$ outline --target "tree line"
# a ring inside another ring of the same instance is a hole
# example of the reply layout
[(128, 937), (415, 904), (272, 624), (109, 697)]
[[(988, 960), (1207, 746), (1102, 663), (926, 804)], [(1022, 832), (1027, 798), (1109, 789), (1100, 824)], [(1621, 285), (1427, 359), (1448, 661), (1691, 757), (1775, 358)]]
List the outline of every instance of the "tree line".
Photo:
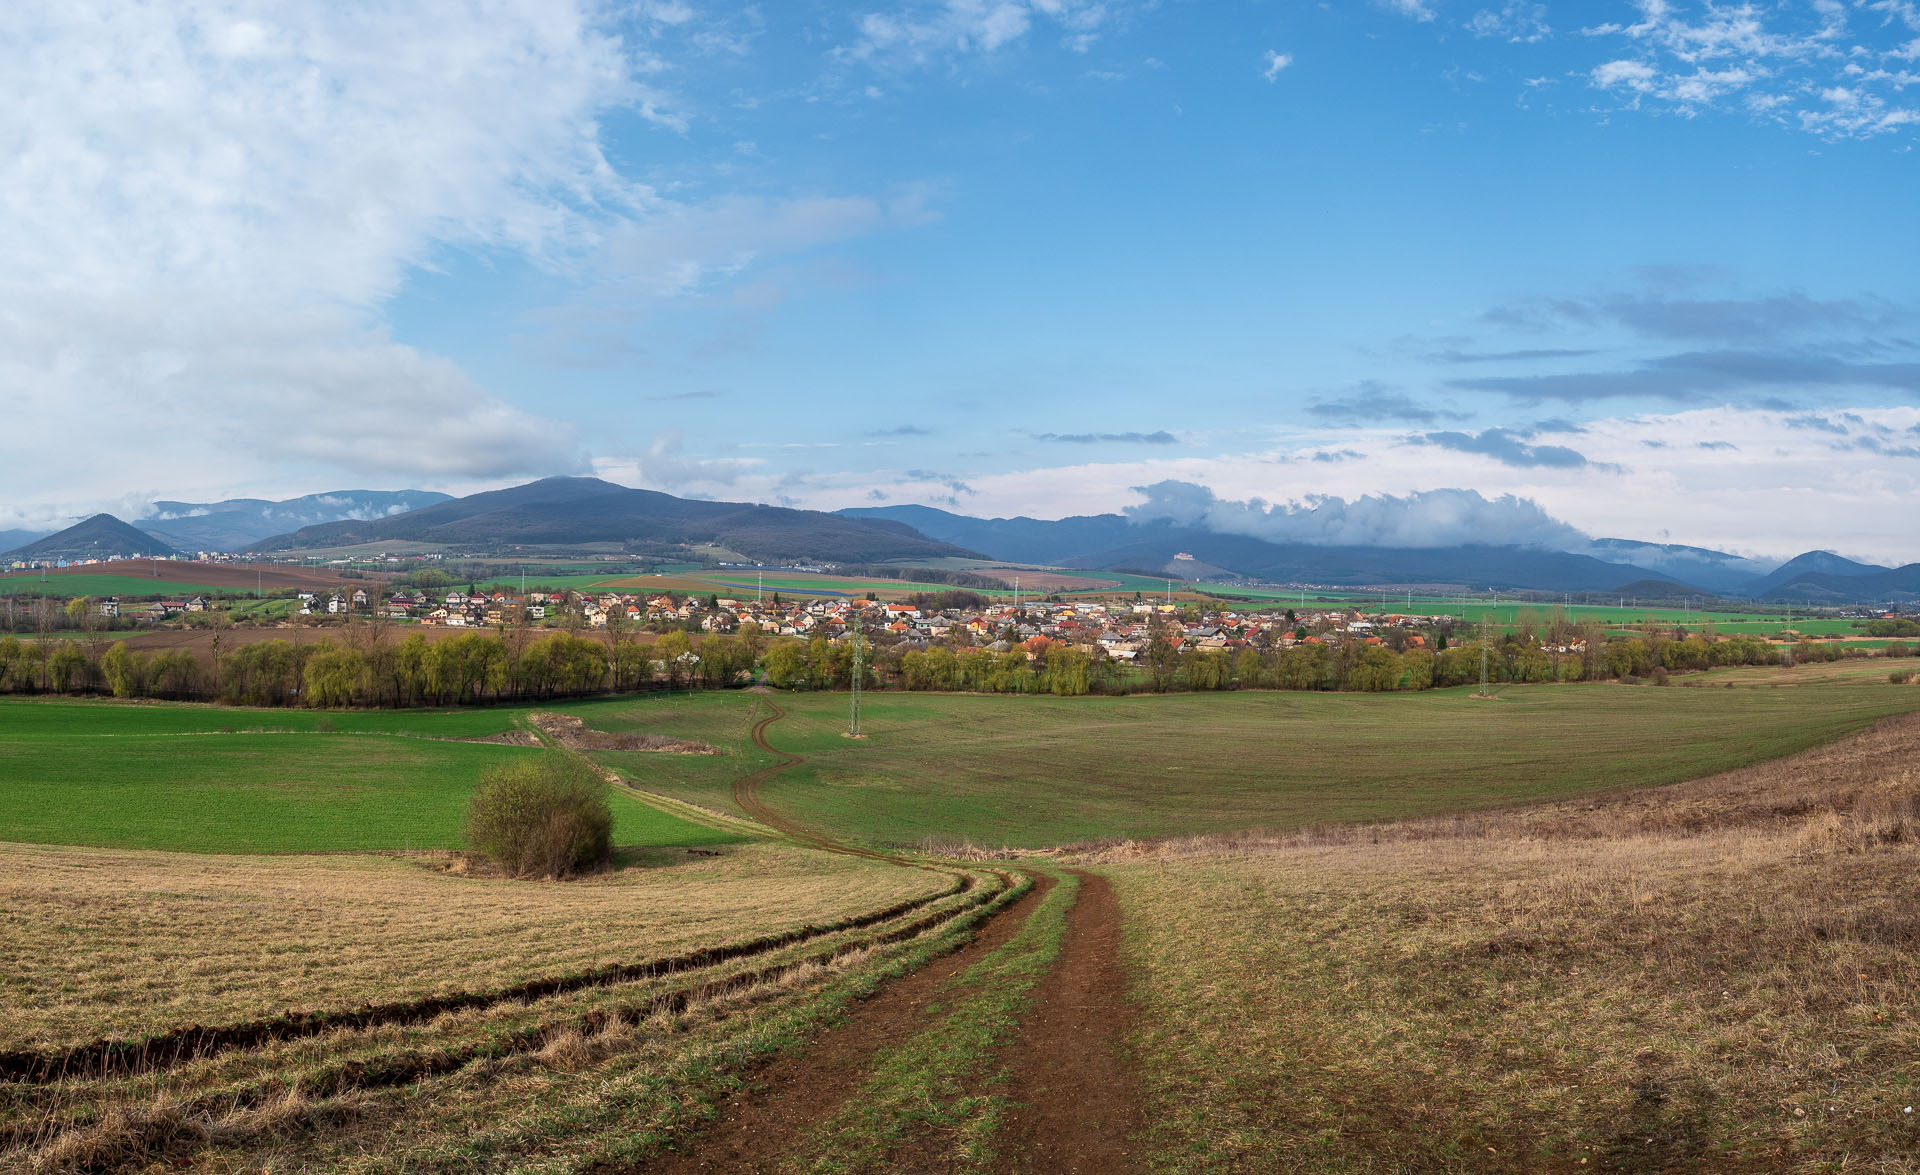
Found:
[[(184, 649), (143, 653), (120, 642), (0, 638), (0, 693), (106, 693), (117, 697), (216, 701), (243, 706), (403, 707), (487, 704), (658, 688), (723, 688), (763, 675), (768, 684), (783, 689), (845, 689), (852, 683), (854, 652), (846, 642), (768, 638), (750, 623), (737, 634), (706, 636), (696, 647), (687, 633), (672, 629), (647, 642), (617, 631), (595, 639), (562, 631), (538, 636), (526, 628), (468, 632), (432, 643), (416, 632), (396, 642), (368, 629), (350, 640), (258, 640), (203, 659)], [(1710, 641), (1701, 636), (1590, 637), (1579, 651), (1509, 634), (1439, 649), (1344, 642), (1226, 648), (1182, 648), (1160, 631), (1133, 664), (1044, 638), (1002, 650), (878, 642), (863, 659), (863, 686), (906, 690), (1081, 695), (1245, 689), (1391, 692), (1490, 683), (1665, 679), (1666, 674), (1731, 666), (1831, 660), (1868, 653), (1807, 640), (1787, 648), (1749, 637)], [(1907, 657), (1909, 646), (1894, 641), (1882, 655)]]

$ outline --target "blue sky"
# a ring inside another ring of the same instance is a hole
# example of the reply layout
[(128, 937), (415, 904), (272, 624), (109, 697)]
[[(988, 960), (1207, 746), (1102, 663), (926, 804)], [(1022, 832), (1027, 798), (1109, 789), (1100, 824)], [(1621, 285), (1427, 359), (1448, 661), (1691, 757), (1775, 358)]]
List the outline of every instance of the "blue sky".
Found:
[(688, 494), (823, 507), (920, 501), (968, 513), (1058, 515), (1152, 505), (1226, 529), (1384, 541), (1543, 541), (1618, 534), (1783, 556), (1815, 545), (1902, 563), (1919, 558), (1908, 506), (1920, 484), (1920, 232), (1913, 146), (1920, 133), (1920, 5), (1904, 0), (1748, 4), (1359, 2), (1332, 4), (997, 0), (870, 3), (568, 5), (545, 0), (434, 7), (228, 3), (171, 11), (31, 2), (0, 15), (7, 274), (0, 276), (0, 387), (17, 407), (0, 494), (0, 526), (42, 524), (101, 507), (136, 516), (145, 501), (409, 486), (461, 492), (569, 471)]

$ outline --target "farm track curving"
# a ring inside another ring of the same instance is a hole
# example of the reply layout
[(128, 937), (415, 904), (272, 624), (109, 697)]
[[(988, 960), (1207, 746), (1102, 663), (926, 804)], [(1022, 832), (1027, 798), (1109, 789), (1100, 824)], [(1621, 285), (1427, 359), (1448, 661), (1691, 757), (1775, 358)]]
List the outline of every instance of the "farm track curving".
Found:
[[(1022, 1018), (1019, 1037), (1001, 1053), (1009, 1075), (1012, 1110), (995, 1146), (1018, 1172), (1131, 1172), (1145, 1169), (1131, 1140), (1143, 1131), (1145, 1119), (1137, 1084), (1122, 1052), (1135, 1020), (1121, 957), (1121, 918), (1110, 884), (1095, 875), (1075, 871), (1082, 881), (1058, 960), (1035, 993), (1034, 1005)], [(1035, 884), (944, 965), (927, 967), (886, 987), (808, 1049), (780, 1058), (755, 1074), (752, 1091), (728, 1101), (708, 1131), (625, 1172), (678, 1175), (706, 1172), (777, 1172), (791, 1165), (791, 1144), (858, 1094), (881, 1048), (916, 1033), (951, 980), (1010, 940), (1053, 883), (1049, 876), (1028, 873)], [(758, 787), (806, 759), (771, 746), (765, 731), (786, 712), (769, 698), (772, 713), (752, 727), (752, 742), (778, 761), (735, 781), (734, 798), (744, 811), (802, 844), (925, 868), (937, 867), (844, 844), (791, 821), (759, 799)], [(935, 1156), (901, 1169), (937, 1171), (952, 1165)]]
[[(306, 1095), (323, 1098), (402, 1086), (540, 1050), (560, 1033), (594, 1034), (617, 1017), (637, 1021), (661, 1012), (674, 1013), (863, 951), (934, 935), (952, 936), (946, 959), (890, 981), (802, 1050), (772, 1060), (743, 1075), (752, 1089), (723, 1106), (717, 1124), (629, 1171), (771, 1171), (790, 1159), (791, 1142), (858, 1093), (880, 1048), (919, 1030), (950, 981), (1012, 938), (1053, 880), (1021, 870), (972, 868), (899, 856), (837, 841), (783, 816), (760, 799), (758, 788), (806, 759), (771, 746), (765, 731), (786, 712), (769, 698), (771, 713), (752, 728), (752, 741), (775, 761), (736, 780), (733, 794), (742, 811), (799, 845), (949, 876), (953, 880), (939, 892), (835, 921), (662, 959), (615, 965), (493, 989), (215, 1026), (192, 1025), (143, 1040), (104, 1039), (64, 1050), (0, 1052), (0, 1080), (40, 1088), (27, 1099), (53, 1095), (69, 1077), (100, 1082), (337, 1032), (347, 1045), (356, 1031), (423, 1024), (449, 1012), (509, 1010), (507, 1022), (465, 1039), (387, 1043), (372, 1054), (325, 1059), (296, 1078)], [(1114, 1058), (1127, 1023), (1124, 981), (1117, 964), (1118, 916), (1104, 883), (1088, 877), (1107, 900), (1075, 903), (1061, 956), (1022, 1024), (1023, 1037), (1005, 1050), (1013, 1082), (1012, 1132), (1061, 1135), (1031, 1152), (1032, 1171), (1130, 1170), (1125, 1139), (1137, 1121), (1137, 1096)], [(175, 1103), (210, 1118), (265, 1105), (286, 1088), (285, 1073), (260, 1071), (252, 1078)], [(1049, 1062), (1086, 1077), (1102, 1121), (1092, 1129), (1074, 1127), (1073, 1117), (1088, 1110), (1076, 1090), (1064, 1097)], [(611, 989), (601, 1003), (516, 1014), (504, 1007), (598, 988)], [(1062, 1026), (1060, 1014), (1091, 1002), (1111, 1004), (1091, 1025), (1084, 1016)], [(0, 1147), (40, 1147), (50, 1136), (0, 1138)], [(629, 996), (612, 989), (645, 984)]]

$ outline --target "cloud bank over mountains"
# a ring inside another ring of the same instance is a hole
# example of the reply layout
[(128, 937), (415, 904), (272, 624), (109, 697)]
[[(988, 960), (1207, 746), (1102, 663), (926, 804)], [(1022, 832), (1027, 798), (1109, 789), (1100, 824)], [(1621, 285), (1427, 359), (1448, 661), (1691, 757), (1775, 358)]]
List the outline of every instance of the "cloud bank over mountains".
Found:
[(1445, 489), (1403, 495), (1370, 494), (1351, 500), (1331, 495), (1310, 495), (1304, 499), (1274, 504), (1255, 498), (1240, 501), (1222, 500), (1207, 486), (1171, 480), (1135, 488), (1147, 501), (1124, 508), (1126, 516), (1140, 522), (1167, 520), (1178, 525), (1284, 543), (1306, 543), (1318, 545), (1432, 548), (1471, 544), (1535, 546), (1566, 550), (1583, 544), (1587, 536), (1548, 515), (1537, 503), (1508, 494), (1490, 500), (1473, 490)]

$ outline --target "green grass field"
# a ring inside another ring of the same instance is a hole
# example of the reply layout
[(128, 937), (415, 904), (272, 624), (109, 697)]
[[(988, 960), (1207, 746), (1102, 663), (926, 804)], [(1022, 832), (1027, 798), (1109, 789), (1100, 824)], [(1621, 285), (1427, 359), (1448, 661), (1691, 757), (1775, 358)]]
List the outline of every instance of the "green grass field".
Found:
[[(0, 841), (213, 852), (295, 852), (463, 847), (462, 820), (472, 790), (486, 769), (516, 757), (550, 751), (444, 740), (490, 735), (512, 728), (517, 710), (322, 713), (210, 707), (0, 700)], [(677, 818), (616, 791), (614, 840), (621, 845), (685, 846), (728, 842), (739, 838)]]
[(219, 587), (140, 575), (87, 574), (52, 576), (43, 581), (36, 573), (14, 573), (0, 576), (0, 595), (53, 596), (63, 598), (82, 596), (117, 596), (123, 599), (136, 598), (226, 594), (243, 594), (231, 587)]
[[(848, 698), (843, 694), (797, 694), (776, 698), (789, 715), (768, 732), (774, 745), (808, 759), (766, 785), (761, 798), (812, 826), (888, 845), (936, 841), (1031, 847), (1106, 838), (1151, 837), (1413, 817), (1666, 784), (1797, 752), (1895, 713), (1920, 709), (1920, 690), (1889, 685), (1879, 676), (1816, 677), (1779, 673), (1690, 678), (1699, 687), (1511, 686), (1494, 701), (1475, 700), (1466, 689), (1386, 695), (1263, 692), (1069, 699), (1004, 696), (869, 694), (863, 708), (863, 741), (844, 739)], [(610, 702), (571, 708), (596, 724), (700, 738), (737, 753), (696, 762), (622, 766), (639, 784), (715, 807), (730, 806), (730, 779), (762, 758), (745, 743), (745, 730), (764, 704), (750, 694)]]

